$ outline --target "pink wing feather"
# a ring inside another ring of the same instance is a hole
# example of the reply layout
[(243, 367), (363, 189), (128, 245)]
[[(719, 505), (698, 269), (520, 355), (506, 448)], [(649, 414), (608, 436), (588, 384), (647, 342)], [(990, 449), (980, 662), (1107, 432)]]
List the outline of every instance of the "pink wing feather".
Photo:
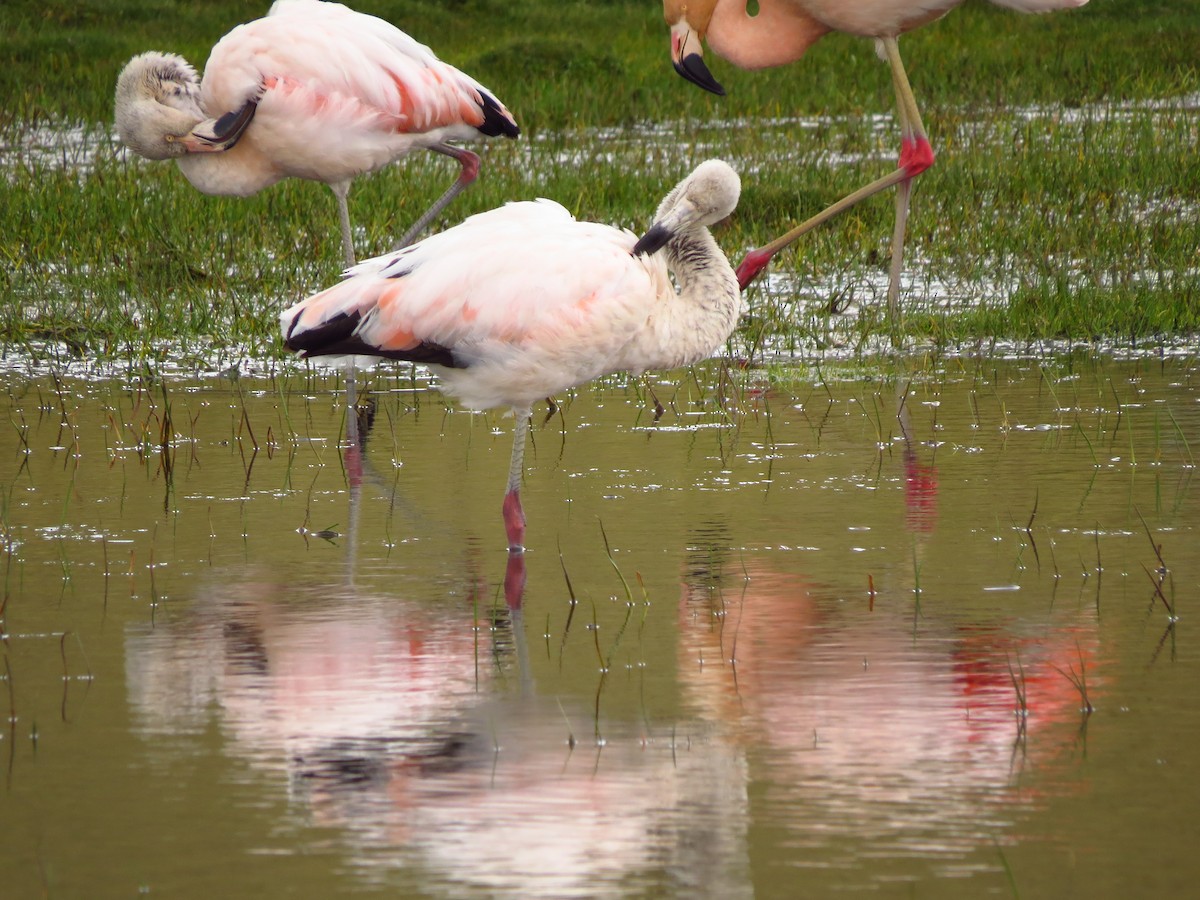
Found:
[[(476, 138), (488, 107), (501, 118), (504, 132), (516, 134), (516, 123), (502, 105), (475, 80), (442, 61), (428, 48), (384, 20), (319, 0), (278, 0), (267, 17), (236, 27), (216, 44), (205, 67), (200, 103), (212, 116), (238, 109), (249, 100), (259, 99), (254, 128), (264, 133), (263, 141), (289, 173), (331, 181), (328, 165), (344, 165), (346, 178), (382, 166), (413, 146), (427, 146), (448, 139)], [(289, 156), (302, 166), (304, 156), (327, 144), (321, 173), (292, 172)], [(294, 144), (298, 151), (289, 155), (285, 147)]]
[(426, 343), (448, 348), (468, 361), (490, 343), (516, 346), (563, 341), (573, 333), (607, 326), (623, 317), (623, 299), (647, 294), (651, 280), (646, 260), (631, 257), (635, 234), (589, 222), (576, 222), (562, 206), (548, 200), (511, 204), (471, 217), (458, 226), (394, 253), (368, 260), (347, 271), (345, 280), (282, 313), (281, 322), (289, 338), (298, 338), (306, 331), (315, 331), (340, 316), (359, 320), (356, 338), (388, 355)]
[(588, 344), (596, 345), (596, 330), (609, 330), (617, 347), (646, 319), (645, 298), (668, 281), (662, 261), (632, 257), (635, 235), (612, 227), (574, 220), (562, 206), (545, 200), (517, 203), (473, 216), (458, 226), (405, 249), (364, 262), (347, 271), (345, 280), (282, 313), (281, 321), (288, 343), (317, 356), (322, 350), (304, 347), (306, 333), (315, 334), (337, 320), (356, 323), (354, 334), (366, 351), (405, 358), (405, 353), (426, 344), (448, 349), (463, 366), (535, 346), (569, 348), (573, 335), (588, 335)]

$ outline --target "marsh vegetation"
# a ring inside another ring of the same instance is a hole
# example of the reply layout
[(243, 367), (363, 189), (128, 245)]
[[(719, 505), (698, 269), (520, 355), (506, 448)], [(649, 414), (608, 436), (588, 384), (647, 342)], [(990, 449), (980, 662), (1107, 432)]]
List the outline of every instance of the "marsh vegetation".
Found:
[[(1027, 18), (975, 2), (906, 39), (905, 51), (940, 161), (918, 181), (911, 224), (903, 332), (908, 342), (946, 347), (996, 339), (1136, 342), (1195, 332), (1200, 321), (1196, 266), (1197, 184), (1195, 113), (1200, 82), (1195, 56), (1200, 8), (1196, 3), (1095, 3), (1069, 14)], [(285, 182), (249, 199), (207, 197), (193, 190), (172, 166), (133, 159), (111, 138), (112, 85), (123, 60), (147, 47), (177, 51), (201, 65), (212, 43), (247, 14), (238, 3), (208, 3), (182, 17), (170, 3), (50, 4), (18, 1), (0, 11), (13, 62), (0, 76), (6, 103), (1, 120), (5, 293), (0, 330), (5, 344), (147, 360), (193, 353), (276, 354), (275, 311), (337, 277), (340, 267), (332, 200), (320, 184)], [(733, 259), (893, 165), (896, 145), (888, 74), (866, 41), (827, 38), (797, 65), (755, 74), (722, 68), (729, 97), (706, 97), (670, 71), (665, 27), (655, 3), (547, 4), (525, 3), (364, 3), (363, 10), (384, 14), (491, 87), (520, 118), (523, 139), (483, 148), (484, 177), (446, 213), (445, 224), (512, 199), (549, 196), (583, 217), (640, 228), (664, 190), (703, 157), (726, 157), (744, 176), (742, 205), (719, 240)], [(818, 352), (829, 346), (869, 350), (886, 328), (877, 303), (888, 251), (890, 199), (864, 204), (798, 243), (746, 294), (750, 312), (740, 336), (744, 352)], [(443, 189), (454, 163), (425, 153), (355, 185), (352, 196), (360, 255), (382, 251)]]
[[(881, 197), (806, 237), (745, 294), (747, 312), (725, 355), (688, 369), (587, 384), (534, 423), (522, 491), (530, 528), (518, 584), (499, 515), (512, 420), (455, 410), (419, 366), (386, 364), (362, 377), (364, 441), (349, 443), (343, 375), (289, 360), (278, 342), (278, 311), (337, 278), (342, 258), (332, 196), (320, 183), (285, 182), (245, 200), (202, 196), (170, 165), (133, 159), (111, 137), (113, 80), (126, 58), (148, 48), (176, 51), (201, 65), (212, 42), (250, 14), (242, 3), (7, 1), (0, 8), (6, 64), (0, 71), (0, 428), (0, 699), (8, 713), (0, 733), (0, 881), (13, 896), (760, 896), (896, 890), (926, 897), (1179, 895), (1200, 880), (1189, 842), (1200, 727), (1197, 644), (1189, 625), (1200, 575), (1195, 473), (1200, 446), (1198, 199), (1200, 2), (1103, 2), (1059, 16), (1024, 18), (975, 1), (905, 40), (905, 53), (939, 160), (916, 184), (902, 322), (894, 332), (882, 308), (892, 202)], [(742, 172), (742, 204), (717, 239), (734, 258), (894, 164), (888, 75), (866, 42), (831, 37), (796, 67), (754, 74), (721, 67), (727, 98), (704, 96), (672, 73), (658, 3), (364, 2), (491, 87), (522, 122), (522, 140), (481, 147), (484, 174), (447, 212), (445, 224), (514, 198), (552, 196), (580, 216), (641, 228), (666, 188), (703, 157), (722, 156)], [(359, 255), (383, 251), (445, 187), (453, 163), (427, 154), (357, 182), (351, 195)]]

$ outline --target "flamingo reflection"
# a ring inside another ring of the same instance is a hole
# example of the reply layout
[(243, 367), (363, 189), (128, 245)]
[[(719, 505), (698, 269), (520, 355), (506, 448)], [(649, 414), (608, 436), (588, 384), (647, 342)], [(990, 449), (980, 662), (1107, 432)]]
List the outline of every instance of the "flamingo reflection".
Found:
[[(376, 403), (369, 395), (360, 400), (351, 400), (348, 407), (346, 441), (341, 449), (343, 468), (345, 472), (348, 492), (349, 522), (347, 533), (347, 586), (353, 586), (355, 582), (355, 569), (359, 540), (359, 529), (364, 486), (371, 486), (394, 505), (398, 500), (394, 485), (389, 485), (376, 468), (367, 453), (367, 446), (375, 422)], [(527, 576), (523, 548), (509, 547), (503, 584), (503, 591), (507, 607), (514, 612), (520, 609)]]
[[(746, 747), (751, 777), (776, 786), (775, 800), (803, 810), (791, 829), (792, 841), (864, 841), (878, 854), (922, 844), (935, 853), (964, 852), (985, 844), (1046, 786), (1060, 782), (1051, 772), (1068, 765), (1082, 722), (1079, 693), (1063, 673), (1092, 666), (1097, 624), (1089, 615), (1062, 617), (1034, 628), (1003, 621), (981, 626), (924, 620), (923, 634), (914, 641), (906, 613), (851, 607), (831, 589), (764, 559), (723, 561), (704, 549), (702, 540), (684, 581), (680, 607), (680, 669), (686, 700), (704, 718), (721, 724), (735, 741)], [(1028, 714), (1022, 716), (1013, 681), (1020, 684)]]
[(193, 619), (129, 637), (130, 691), (146, 732), (201, 732), (215, 711), (223, 730), (226, 752), (249, 761), (261, 774), (282, 776), (307, 821), (340, 829), (359, 868), (418, 871), (424, 885), (440, 885), (455, 895), (587, 897), (632, 885), (673, 894), (718, 891), (722, 897), (751, 897), (746, 846), (746, 774), (742, 752), (707, 733), (681, 731), (678, 741), (647, 742), (613, 727), (605, 747), (569, 743), (567, 722), (587, 723), (588, 711), (565, 698), (540, 699), (528, 677), (513, 678), (515, 668), (528, 672), (519, 611), (500, 606), (487, 620), (476, 621), (471, 608), (487, 604), (479, 594), (453, 608), (320, 586), (302, 589), (263, 581), (232, 586), (212, 585), (195, 599)]

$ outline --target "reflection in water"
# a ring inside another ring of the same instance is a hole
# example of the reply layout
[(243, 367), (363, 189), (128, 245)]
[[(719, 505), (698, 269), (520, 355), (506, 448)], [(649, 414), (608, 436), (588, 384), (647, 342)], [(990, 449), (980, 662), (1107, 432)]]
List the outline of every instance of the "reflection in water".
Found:
[[(534, 696), (519, 608), (492, 610), (490, 621), (474, 622), (470, 605), (436, 612), (398, 598), (243, 582), (232, 587), (209, 586), (195, 601), (195, 616), (180, 625), (132, 634), (127, 641), (130, 691), (145, 733), (201, 730), (215, 708), (232, 753), (286, 777), (290, 796), (315, 824), (341, 827), (365, 876), (402, 867), (421, 870), (426, 883), (442, 883), (453, 893), (466, 886), (492, 895), (595, 896), (598, 885), (663, 884), (673, 892), (718, 889), (722, 896), (750, 896), (745, 843), (745, 764), (740, 752), (700, 730), (676, 741), (649, 741), (615, 730), (603, 746), (576, 745), (568, 726), (588, 714)], [(509, 581), (518, 562), (523, 576), (524, 556), (509, 556)], [(503, 691), (514, 675), (518, 691)]]
[(765, 801), (776, 810), (764, 819), (790, 821), (788, 846), (810, 848), (813, 866), (824, 867), (835, 857), (852, 867), (861, 858), (933, 857), (952, 861), (997, 839), (1023, 809), (1039, 800), (1023, 783), (1023, 776), (1037, 767), (1041, 786), (1050, 768), (1069, 764), (1085, 723), (1078, 692), (1064, 673), (1093, 667), (1097, 625), (1090, 614), (1036, 629), (999, 623), (983, 626), (924, 620), (914, 639), (910, 619), (893, 611), (850, 609), (826, 588), (798, 575), (775, 571), (764, 560), (746, 559), (727, 566), (720, 558), (721, 537), (712, 533), (694, 542), (680, 603), (680, 668), (688, 703), (706, 719), (722, 724), (735, 742), (748, 748), (751, 775), (773, 786)]
[(897, 402), (898, 408), (897, 417), (904, 446), (903, 452), (906, 518), (905, 523), (907, 529), (916, 535), (933, 532), (936, 522), (938, 483), (937, 469), (933, 461), (935, 449), (930, 450), (928, 463), (922, 463), (917, 450), (918, 443), (914, 437), (909, 406), (908, 385), (901, 389)]
[[(368, 483), (395, 502), (395, 487), (387, 485), (367, 454), (367, 446), (375, 420), (376, 403), (369, 395), (357, 401), (350, 381), (349, 408), (353, 413), (347, 415), (347, 439), (342, 451), (342, 459), (348, 485), (349, 525), (347, 536), (347, 585), (353, 586), (359, 539), (358, 532), (363, 500), (363, 486)], [(511, 611), (519, 610), (527, 578), (523, 547), (510, 545), (503, 584), (505, 603)], [(547, 416), (546, 422), (558, 408), (554, 407)]]
[[(682, 584), (679, 659), (689, 719), (671, 724), (672, 740), (615, 725), (603, 746), (576, 744), (569, 723), (588, 716), (534, 690), (520, 608), (494, 607), (478, 622), (472, 613), (481, 593), (457, 608), (433, 610), (401, 598), (249, 581), (202, 590), (187, 621), (129, 635), (129, 685), (144, 733), (202, 731), (216, 709), (229, 752), (285, 777), (289, 796), (308, 822), (340, 828), (361, 877), (372, 880), (403, 869), (450, 893), (476, 889), (493, 896), (595, 896), (600, 885), (631, 891), (665, 889), (728, 896), (753, 896), (747, 833), (757, 803), (785, 807), (789, 846), (811, 848), (814, 861), (877, 854), (942, 858), (946, 864), (995, 839), (1038, 797), (1023, 789), (1022, 776), (1031, 765), (1048, 771), (1075, 742), (1080, 700), (1060, 670), (1090, 663), (1094, 624), (1087, 617), (1041, 630), (929, 622), (913, 641), (908, 618), (881, 612), (854, 616), (804, 577), (774, 571), (762, 560), (731, 559), (720, 523), (697, 529)], [(1030, 714), (1019, 716), (1013, 679), (1017, 677)], [(754, 783), (773, 785), (767, 795), (751, 800)]]
[[(0, 747), (6, 765), (4, 891), (14, 895), (158, 892), (211, 896), (194, 874), (231, 868), (280, 894), (335, 895), (343, 883), (389, 895), (823, 895), (861, 889), (935, 896), (1009, 892), (1000, 845), (1023, 893), (1135, 894), (1153, 868), (1160, 895), (1196, 875), (1162, 836), (1187, 821), (1200, 720), (1193, 695), (1198, 658), (1186, 627), (1187, 587), (1197, 583), (1195, 465), (1200, 419), (1195, 366), (1114, 364), (1067, 372), (989, 362), (986, 371), (927, 375), (895, 406), (891, 384), (837, 383), (769, 396), (770, 416), (692, 429), (706, 414), (664, 394), (671, 420), (630, 453), (634, 399), (604, 386), (571, 399), (571, 440), (543, 441), (541, 464), (562, 472), (531, 495), (559, 549), (500, 559), (473, 535), (496, 513), (490, 487), (508, 449), (467, 416), (408, 415), (409, 393), (382, 394), (369, 457), (332, 453), (344, 403), (306, 403), (309, 422), (285, 415), (294, 384), (169, 386), (177, 438), (170, 487), (159, 446), (166, 395), (99, 384), (19, 385), (6, 395), (16, 432), (3, 466), (3, 686), (10, 717)], [(302, 541), (295, 530), (311, 525), (351, 525), (336, 541)], [(1083, 670), (1099, 711), (1087, 721), (1070, 675)], [(251, 423), (266, 452), (229, 439)], [(122, 803), (131, 826), (105, 828)], [(1164, 607), (1179, 600), (1179, 633)]]

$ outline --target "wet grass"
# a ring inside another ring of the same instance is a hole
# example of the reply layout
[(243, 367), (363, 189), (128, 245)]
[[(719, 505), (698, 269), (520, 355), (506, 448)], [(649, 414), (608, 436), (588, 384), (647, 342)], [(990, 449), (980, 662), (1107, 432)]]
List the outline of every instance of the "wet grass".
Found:
[[(902, 337), (943, 348), (992, 340), (1137, 341), (1200, 331), (1200, 291), (1195, 242), (1200, 192), (1195, 119), (1200, 1), (1096, 3), (1070, 14), (1028, 18), (974, 3), (904, 40), (905, 56), (940, 160), (915, 189)], [(341, 267), (333, 200), (320, 184), (287, 182), (247, 199), (206, 197), (192, 189), (173, 166), (129, 159), (110, 137), (112, 83), (126, 58), (149, 47), (177, 51), (201, 66), (213, 42), (249, 14), (244, 5), (220, 1), (187, 10), (161, 0), (79, 3), (15, 1), (0, 9), (12, 61), (0, 74), (0, 92), (9, 99), (0, 115), (0, 341), (7, 352), (130, 359), (141, 365), (234, 365), (245, 356), (282, 355), (276, 337), (278, 310), (335, 279)], [(512, 199), (549, 195), (583, 217), (641, 227), (666, 188), (701, 157), (728, 157), (743, 173), (743, 203), (718, 240), (733, 258), (886, 170), (896, 153), (889, 79), (867, 42), (838, 36), (825, 40), (795, 67), (751, 74), (711, 60), (730, 96), (711, 98), (677, 78), (668, 65), (666, 32), (656, 3), (463, 2), (360, 2), (356, 8), (386, 16), (489, 85), (515, 111), (524, 131), (521, 141), (485, 146), (483, 178), (452, 207), (444, 224)], [(885, 196), (851, 211), (784, 254), (747, 294), (750, 310), (733, 348), (741, 355), (818, 354), (831, 347), (869, 353), (889, 330), (881, 305), (893, 205)], [(452, 164), (425, 154), (356, 184), (350, 201), (360, 256), (382, 251), (453, 177)]]

